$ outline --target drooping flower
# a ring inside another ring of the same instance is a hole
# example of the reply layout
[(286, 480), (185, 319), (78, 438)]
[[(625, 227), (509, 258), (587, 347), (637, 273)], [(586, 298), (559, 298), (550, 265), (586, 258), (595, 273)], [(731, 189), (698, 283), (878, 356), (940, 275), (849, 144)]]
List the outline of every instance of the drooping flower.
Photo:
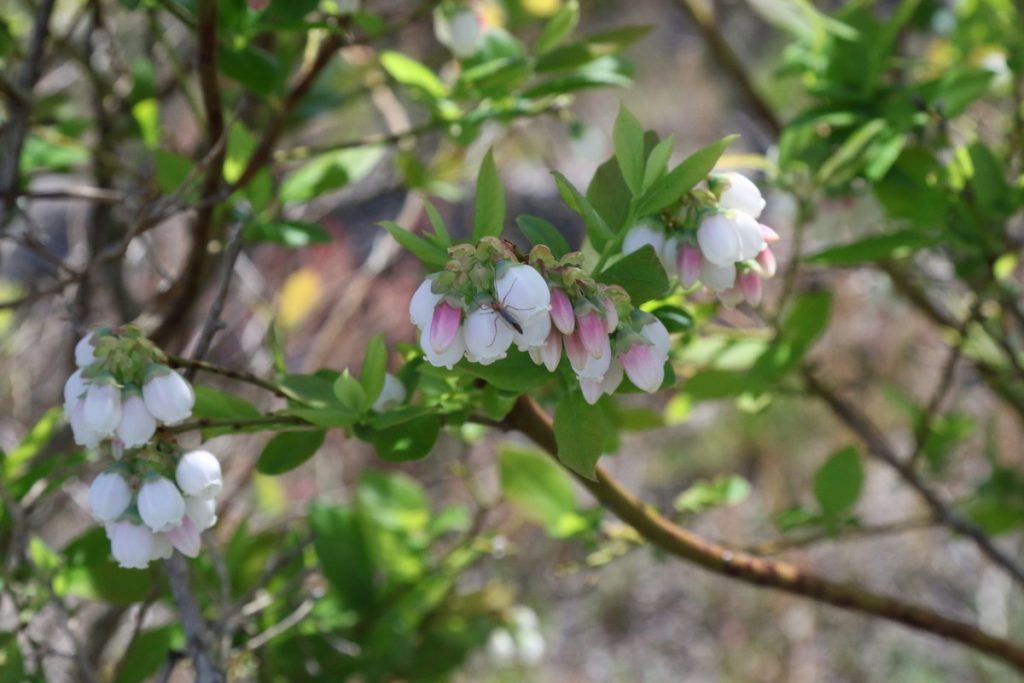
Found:
[(120, 518), (130, 505), (132, 500), (132, 491), (127, 482), (122, 475), (116, 472), (105, 472), (96, 477), (90, 487), (88, 497), (90, 512), (94, 519), (102, 523), (114, 522)]
[(505, 267), (499, 265), (495, 282), (495, 294), (501, 307), (510, 310), (524, 326), (536, 317), (548, 313), (551, 307), (551, 293), (547, 283), (539, 272), (530, 265), (517, 264)]
[(659, 389), (664, 379), (664, 361), (654, 351), (652, 344), (640, 342), (636, 342), (625, 352), (620, 354), (619, 358), (626, 374), (637, 388), (652, 394)]
[(735, 211), (728, 214), (735, 226), (741, 245), (739, 262), (756, 258), (757, 254), (767, 246), (761, 226), (754, 218), (743, 212)]
[(655, 253), (660, 254), (664, 246), (665, 240), (665, 235), (663, 230), (658, 226), (649, 221), (644, 221), (630, 228), (623, 239), (622, 248), (623, 254), (629, 254), (639, 250), (644, 246), (649, 245), (654, 249)]
[(543, 364), (550, 372), (554, 372), (558, 366), (561, 359), (562, 349), (562, 336), (558, 331), (553, 329), (549, 334), (543, 345), (539, 347), (530, 347), (529, 352), (531, 357), (536, 364)]
[(552, 323), (550, 315), (538, 315), (521, 325), (523, 331), (521, 334), (517, 332), (513, 332), (513, 338), (517, 346), (521, 350), (526, 351), (544, 346), (552, 328)]
[(196, 526), (201, 532), (211, 527), (217, 522), (216, 505), (214, 498), (210, 498), (192, 497), (190, 496), (185, 498), (185, 503), (186, 515)]
[(76, 365), (81, 368), (91, 364), (95, 361), (95, 349), (92, 342), (95, 332), (90, 332), (77, 342), (74, 351)]
[(702, 265), (700, 279), (706, 287), (715, 292), (723, 291), (733, 287), (736, 279), (736, 268), (734, 263), (721, 266), (716, 265), (705, 259)]
[(178, 462), (175, 473), (175, 478), (178, 486), (186, 496), (210, 497), (217, 495), (223, 489), (222, 471), (218, 460), (213, 454), (205, 450), (194, 450), (184, 454)]
[(439, 294), (432, 292), (433, 278), (428, 276), (418, 287), (410, 301), (410, 321), (420, 329), (426, 328), (430, 325), (436, 307), (443, 297)]
[(194, 522), (187, 515), (182, 518), (181, 524), (163, 534), (173, 547), (187, 557), (194, 558), (198, 556), (201, 546), (200, 530)]
[(572, 304), (568, 296), (564, 290), (556, 287), (551, 289), (550, 293), (551, 311), (551, 318), (558, 331), (566, 335), (572, 334), (575, 328), (575, 317)]
[(86, 393), (89, 384), (83, 379), (81, 367), (69, 376), (64, 386), (64, 398), (66, 411), (71, 412), (67, 408)]
[(600, 381), (606, 373), (611, 363), (612, 355), (609, 338), (605, 334), (597, 355), (590, 354), (581, 341), (579, 329), (577, 332), (565, 338), (565, 348), (571, 364), (579, 379), (587, 379)]
[(123, 399), (120, 422), (117, 427), (116, 434), (123, 447), (132, 448), (144, 445), (149, 442), (155, 432), (156, 426), (156, 420), (148, 410), (141, 395), (137, 389), (126, 389), (122, 394)]
[(155, 536), (151, 530), (143, 525), (128, 521), (118, 521), (108, 526), (108, 533), (111, 543), (111, 552), (122, 568), (144, 569), (159, 551)]
[(699, 279), (703, 258), (699, 249), (689, 245), (684, 245), (679, 250), (677, 264), (680, 282), (684, 288), (688, 288), (693, 286)]
[(421, 331), (420, 338), (420, 345), (428, 362), (436, 367), (444, 367), (451, 369), (461, 360), (466, 351), (465, 337), (463, 329), (459, 329), (452, 342), (444, 352), (439, 354), (434, 352), (429, 340), (430, 332), (430, 320)]
[(704, 260), (718, 266), (723, 267), (741, 260), (742, 244), (734, 223), (726, 214), (716, 213), (707, 216), (702, 220), (697, 232), (697, 237)]
[(386, 373), (384, 379), (383, 387), (380, 394), (375, 401), (371, 409), (376, 412), (382, 412), (401, 405), (405, 401), (407, 394), (404, 384), (395, 376), (390, 373)]
[(582, 314), (577, 316), (577, 326), (579, 339), (587, 353), (595, 357), (599, 356), (608, 342), (608, 334), (606, 325), (604, 320), (595, 309), (591, 308)]
[(739, 276), (739, 287), (743, 294), (744, 299), (752, 306), (757, 306), (761, 303), (763, 289), (760, 275), (752, 270), (748, 270)]
[(195, 402), (195, 395), (191, 386), (183, 377), (166, 366), (154, 365), (148, 371), (142, 392), (145, 406), (155, 418), (168, 425), (174, 425), (188, 418)]
[(120, 390), (113, 382), (112, 378), (100, 378), (91, 382), (86, 393), (84, 408), (84, 422), (85, 428), (97, 435), (101, 439), (111, 436), (115, 431), (121, 419), (121, 399)]
[(94, 448), (98, 446), (102, 437), (86, 425), (85, 418), (85, 398), (79, 398), (72, 404), (69, 417), (75, 444), (88, 448)]
[(729, 172), (714, 176), (715, 184), (721, 187), (718, 200), (719, 207), (728, 210), (735, 210), (740, 211), (756, 219), (761, 215), (766, 203), (757, 186), (750, 180), (742, 174), (734, 172)]
[(182, 518), (185, 514), (185, 502), (180, 492), (173, 482), (165, 477), (158, 476), (147, 479), (140, 488), (137, 498), (137, 505), (139, 513), (144, 523), (155, 532), (166, 532), (181, 524)]
[(506, 356), (508, 350), (512, 343), (514, 331), (499, 315), (494, 309), (488, 306), (480, 306), (469, 313), (466, 317), (464, 329), (467, 359), (482, 365), (488, 365)]
[(430, 324), (430, 342), (432, 350), (437, 354), (442, 354), (454, 341), (460, 329), (462, 310), (452, 305), (446, 300), (442, 300), (435, 308)]
[(770, 247), (765, 247), (758, 255), (756, 259), (757, 264), (761, 269), (764, 276), (770, 278), (776, 274), (777, 268), (777, 263), (774, 255)]

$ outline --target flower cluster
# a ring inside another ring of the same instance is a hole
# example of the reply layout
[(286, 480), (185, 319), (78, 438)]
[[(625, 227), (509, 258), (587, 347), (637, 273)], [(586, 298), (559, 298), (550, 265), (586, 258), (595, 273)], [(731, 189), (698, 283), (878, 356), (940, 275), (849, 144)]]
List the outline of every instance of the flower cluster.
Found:
[(759, 305), (762, 294), (762, 279), (774, 276), (777, 263), (769, 245), (779, 239), (778, 233), (758, 221), (766, 203), (756, 185), (742, 174), (731, 172), (712, 176), (708, 181), (709, 192), (704, 194), (706, 206), (687, 207), (687, 214), (681, 222), (672, 217), (648, 218), (629, 230), (623, 241), (623, 253), (630, 253), (648, 245), (653, 246), (669, 273), (676, 273), (683, 287), (691, 287), (699, 282), (718, 295), (722, 302), (731, 306), (745, 299), (750, 305)]
[(554, 373), (565, 354), (586, 399), (590, 404), (618, 389), (625, 373), (638, 388), (652, 393), (662, 385), (669, 347), (669, 334), (662, 323), (649, 314), (632, 307), (627, 293), (620, 287), (598, 283), (580, 267), (581, 254), (574, 252), (557, 261), (545, 246), (536, 246), (524, 260), (508, 244), (494, 238), (484, 238), (478, 245), (459, 244), (448, 250), (451, 258), (443, 271), (428, 276), (412, 297), (409, 317), (420, 330), (420, 343), (426, 358), (434, 366), (451, 368), (463, 358), (485, 366), (505, 357), (513, 344)]
[(546, 644), (540, 629), (536, 613), (528, 607), (517, 606), (512, 608), (506, 625), (495, 630), (491, 633), (487, 646), (488, 652), (497, 665), (506, 666), (517, 664), (525, 666), (537, 666), (543, 658), (546, 650)]
[(489, 26), (485, 13), (473, 2), (452, 2), (440, 6), (434, 10), (434, 32), (439, 42), (450, 50), (455, 57), (462, 59), (473, 57), (482, 48)]
[(201, 533), (216, 522), (215, 496), (222, 488), (221, 468), (215, 456), (202, 449), (185, 453), (171, 440), (154, 439), (159, 425), (174, 425), (190, 417), (196, 395), (187, 381), (164, 363), (165, 355), (135, 328), (126, 326), (116, 329), (102, 328), (89, 334), (76, 345), (75, 358), (78, 368), (65, 383), (65, 411), (69, 418), (76, 443), (91, 449), (107, 446), (116, 461), (93, 481), (88, 497), (91, 516), (105, 526), (114, 557), (123, 568), (145, 568), (151, 560), (169, 557), (173, 548), (190, 557), (198, 556)]

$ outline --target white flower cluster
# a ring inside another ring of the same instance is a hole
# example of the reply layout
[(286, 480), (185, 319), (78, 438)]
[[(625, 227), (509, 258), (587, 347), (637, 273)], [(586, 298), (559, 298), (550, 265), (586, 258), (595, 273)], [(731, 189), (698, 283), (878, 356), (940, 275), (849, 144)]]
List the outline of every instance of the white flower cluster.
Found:
[(173, 441), (153, 440), (158, 426), (178, 424), (189, 417), (196, 398), (190, 383), (162, 362), (164, 355), (135, 328), (126, 326), (116, 329), (102, 328), (89, 334), (76, 345), (75, 358), (78, 368), (68, 379), (64, 387), (65, 408), (77, 444), (93, 449), (107, 444), (116, 462), (92, 482), (88, 497), (91, 515), (105, 526), (114, 557), (123, 568), (145, 568), (151, 560), (169, 557), (173, 548), (190, 557), (198, 556), (201, 533), (217, 521), (214, 496), (222, 489), (221, 468), (215, 456), (201, 449), (183, 454)]
[(434, 10), (434, 27), (435, 35), (439, 42), (450, 50), (458, 59), (472, 58), (482, 47), (489, 27), (485, 14), (473, 3), (454, 2), (446, 6), (443, 5)]
[(495, 663), (502, 667), (516, 664), (524, 666), (537, 666), (543, 658), (546, 650), (546, 643), (540, 631), (536, 613), (528, 607), (517, 606), (512, 609), (508, 625), (497, 629), (491, 633), (487, 646), (488, 652)]
[(653, 393), (662, 386), (669, 349), (669, 334), (663, 324), (651, 315), (633, 308), (624, 289), (597, 283), (577, 266), (581, 256), (575, 252), (556, 262), (545, 247), (535, 247), (527, 263), (518, 263), (517, 256), (501, 243), (488, 243), (486, 237), (478, 247), (460, 244), (449, 251), (453, 257), (444, 271), (428, 276), (414, 294), (410, 303), (410, 318), (420, 331), (420, 343), (427, 361), (436, 366), (452, 369), (462, 358), (485, 366), (505, 357), (513, 344), (554, 373), (565, 354), (587, 401), (594, 404), (603, 394), (611, 394), (619, 387), (625, 374), (641, 390)]
[(716, 198), (714, 207), (705, 212), (694, 230), (686, 230), (667, 234), (661, 221), (648, 219), (630, 229), (623, 242), (623, 253), (631, 253), (649, 244), (655, 249), (669, 273), (676, 273), (684, 287), (690, 287), (699, 282), (715, 293), (727, 305), (734, 305), (745, 299), (750, 305), (759, 305), (762, 293), (762, 278), (774, 277), (777, 263), (769, 245), (780, 238), (776, 232), (758, 221), (766, 203), (756, 185), (742, 174), (731, 172), (710, 177), (709, 185)]

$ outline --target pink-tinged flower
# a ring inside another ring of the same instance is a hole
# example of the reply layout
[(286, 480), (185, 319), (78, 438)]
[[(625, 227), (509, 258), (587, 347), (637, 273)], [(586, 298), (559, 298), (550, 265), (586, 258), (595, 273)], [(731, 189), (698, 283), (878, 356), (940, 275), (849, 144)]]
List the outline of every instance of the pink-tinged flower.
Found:
[(730, 209), (743, 212), (755, 218), (759, 217), (766, 204), (757, 186), (750, 180), (741, 174), (734, 172), (731, 172), (715, 176), (716, 181), (722, 183), (722, 188), (719, 194), (719, 206), (724, 209)]
[(127, 482), (121, 474), (114, 472), (105, 472), (96, 477), (90, 487), (88, 497), (90, 512), (93, 518), (101, 523), (114, 522), (128, 509), (132, 500), (132, 492)]
[(574, 371), (578, 373), (580, 368), (584, 367), (587, 361), (588, 355), (580, 339), (578, 330), (570, 335), (566, 335), (564, 339), (564, 343), (566, 354)]
[(459, 331), (462, 311), (448, 303), (447, 299), (442, 301), (435, 307), (430, 326), (430, 341), (431, 347), (435, 353), (442, 354), (454, 341)]
[(74, 351), (76, 365), (80, 368), (89, 365), (95, 361), (95, 349), (93, 343), (93, 338), (96, 332), (91, 332), (80, 340), (76, 345)]
[(544, 345), (552, 330), (552, 324), (551, 317), (548, 314), (536, 316), (531, 320), (521, 325), (523, 329), (522, 334), (514, 331), (513, 338), (518, 348), (523, 351), (527, 351), (534, 348), (538, 348)]
[(709, 289), (715, 292), (724, 291), (734, 286), (736, 278), (736, 268), (734, 262), (723, 266), (718, 266), (706, 260), (702, 263), (700, 279), (703, 284)]
[(633, 226), (626, 234), (623, 240), (622, 249), (623, 254), (630, 254), (638, 250), (647, 245), (651, 245), (656, 254), (660, 254), (665, 242), (665, 235), (661, 227), (656, 225), (649, 221), (645, 221)]
[(660, 320), (656, 319), (644, 325), (640, 330), (640, 334), (651, 343), (657, 354), (663, 356), (667, 359), (671, 342), (668, 330)]
[(186, 496), (210, 497), (217, 495), (223, 489), (222, 471), (218, 460), (213, 454), (205, 450), (195, 450), (184, 454), (180, 459), (176, 467), (175, 478), (178, 486)]
[(420, 285), (412, 296), (409, 309), (411, 322), (422, 330), (430, 325), (435, 308), (442, 298), (441, 294), (435, 294), (432, 290), (433, 278), (427, 277)]
[(604, 394), (613, 394), (617, 389), (621, 383), (624, 376), (623, 366), (619, 359), (613, 358), (610, 363), (609, 367), (601, 381), (601, 389)]
[(172, 481), (163, 476), (150, 478), (140, 488), (137, 499), (137, 505), (139, 513), (144, 523), (155, 532), (166, 532), (181, 524), (181, 520), (185, 514), (185, 504), (181, 493)]
[(760, 275), (752, 270), (748, 270), (739, 276), (739, 287), (742, 292), (745, 299), (750, 306), (756, 306), (760, 304), (762, 297), (762, 281)]
[(154, 551), (158, 549), (153, 532), (145, 526), (126, 521), (120, 521), (107, 526), (107, 534), (111, 542), (112, 554), (122, 568), (145, 569), (154, 556)]
[(705, 260), (717, 266), (725, 266), (741, 260), (742, 245), (734, 223), (726, 214), (717, 213), (709, 215), (702, 220), (697, 233), (698, 242), (703, 256)]
[(600, 381), (581, 378), (579, 381), (580, 387), (584, 398), (587, 403), (591, 405), (595, 404), (603, 394)]
[(173, 547), (187, 557), (194, 558), (198, 556), (201, 546), (200, 530), (187, 515), (182, 520), (180, 525), (164, 533), (165, 538), (173, 545)]
[(608, 342), (608, 334), (605, 322), (596, 310), (592, 309), (577, 318), (577, 322), (579, 338), (585, 350), (592, 356), (597, 357)]
[(461, 360), (466, 351), (466, 345), (463, 330), (459, 330), (451, 345), (441, 354), (434, 353), (429, 342), (430, 330), (430, 320), (428, 320), (425, 328), (421, 331), (420, 338), (420, 345), (426, 359), (430, 364), (436, 367), (444, 367), (451, 369)]
[(678, 267), (680, 282), (684, 288), (688, 288), (694, 285), (699, 279), (703, 258), (699, 249), (689, 245), (685, 245), (679, 250), (678, 257)]
[(84, 408), (84, 419), (86, 428), (97, 435), (101, 439), (113, 435), (121, 419), (121, 393), (119, 388), (110, 381), (92, 381), (86, 393)]
[(530, 347), (529, 353), (533, 361), (537, 364), (543, 364), (549, 371), (554, 372), (560, 363), (562, 351), (562, 335), (556, 330), (552, 329), (549, 334), (543, 345), (539, 347)]
[(659, 389), (664, 379), (664, 358), (655, 352), (653, 345), (639, 342), (634, 344), (625, 352), (620, 354), (619, 358), (626, 374), (638, 388), (649, 393), (654, 393)]
[(497, 270), (499, 274), (495, 281), (495, 293), (502, 308), (507, 309), (515, 315), (519, 321), (524, 326), (539, 316), (547, 314), (551, 306), (551, 293), (547, 283), (541, 274), (534, 267), (524, 264), (517, 264), (509, 266), (500, 266)]
[(484, 365), (488, 365), (507, 356), (508, 349), (512, 345), (514, 330), (491, 308), (484, 305), (467, 314), (463, 332), (465, 339), (467, 360)]
[(116, 431), (117, 437), (123, 447), (132, 448), (141, 446), (149, 442), (156, 430), (156, 420), (149, 412), (140, 393), (136, 390), (122, 392), (123, 399), (121, 418)]
[(770, 247), (766, 247), (757, 256), (756, 261), (761, 270), (762, 276), (769, 278), (774, 277), (777, 271), (777, 261)]
[(605, 326), (608, 334), (612, 334), (618, 326), (619, 320), (618, 312), (614, 303), (609, 298), (605, 297), (602, 301), (605, 313)]
[(571, 301), (565, 291), (559, 288), (552, 288), (550, 291), (551, 315), (552, 320), (557, 329), (563, 334), (568, 335), (573, 334), (575, 327), (575, 318)]
[(763, 224), (759, 224), (762, 236), (764, 240), (767, 244), (771, 244), (780, 240), (780, 237), (776, 231), (770, 227), (762, 223)]
[(735, 225), (741, 244), (741, 248), (739, 261), (754, 259), (759, 252), (767, 246), (760, 226), (754, 218), (745, 213), (738, 211), (734, 211), (729, 214)]
[[(584, 351), (582, 363), (573, 364), (573, 368), (579, 379), (588, 379), (600, 381), (606, 375), (612, 359), (612, 352), (609, 338), (605, 335), (598, 355), (593, 355)], [(566, 338), (567, 350), (568, 351), (568, 338)], [(570, 356), (570, 362), (572, 365), (572, 356)]]
[(181, 375), (162, 365), (154, 365), (148, 371), (142, 390), (145, 406), (156, 419), (167, 425), (174, 425), (188, 418), (195, 402), (195, 395), (191, 386)]
[(201, 531), (211, 528), (217, 521), (215, 498), (187, 497), (185, 498), (186, 516), (193, 521), (197, 528)]
[(733, 287), (717, 293), (719, 301), (728, 308), (733, 308), (742, 301), (743, 301), (744, 297), (742, 290), (738, 287)]

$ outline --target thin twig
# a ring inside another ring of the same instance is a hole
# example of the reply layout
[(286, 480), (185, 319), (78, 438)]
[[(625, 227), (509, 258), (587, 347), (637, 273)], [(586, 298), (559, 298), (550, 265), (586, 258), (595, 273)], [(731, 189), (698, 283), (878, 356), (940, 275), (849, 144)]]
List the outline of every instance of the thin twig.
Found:
[[(200, 336), (192, 356), (192, 360), (201, 362), (208, 352), (216, 332), (224, 325), (220, 318), (229, 290), (237, 259), (240, 253), (242, 245), (243, 223), (239, 221), (233, 225), (225, 252), (221, 282), (217, 293), (211, 305), (210, 311), (203, 325)], [(198, 368), (195, 364), (186, 369), (185, 375), (188, 380), (192, 381)]]
[(279, 387), (271, 382), (264, 380), (249, 372), (232, 370), (210, 362), (184, 358), (175, 356), (168, 356), (168, 365), (173, 368), (184, 368), (192, 371), (191, 376), (194, 376), (195, 372), (201, 371), (219, 375), (259, 387), (281, 398), (289, 398), (288, 394)]

